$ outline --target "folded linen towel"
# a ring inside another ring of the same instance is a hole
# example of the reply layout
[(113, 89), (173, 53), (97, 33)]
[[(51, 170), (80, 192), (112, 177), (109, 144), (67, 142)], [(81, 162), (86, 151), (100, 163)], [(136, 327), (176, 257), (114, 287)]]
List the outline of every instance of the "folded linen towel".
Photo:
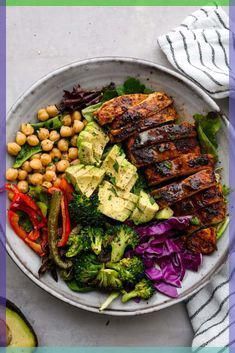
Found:
[(197, 348), (193, 352), (200, 352), (201, 349), (205, 347), (214, 347), (218, 348), (217, 352), (220, 353), (229, 345), (229, 331), (230, 327), (229, 322), (230, 315), (229, 310), (229, 303), (231, 298), (231, 294), (229, 290), (229, 282), (231, 275), (228, 277), (228, 271), (225, 266), (222, 271), (214, 277), (214, 279), (204, 288), (191, 297), (186, 303), (187, 308), (194, 332), (194, 336), (192, 344), (193, 348)]
[(204, 7), (190, 15), (183, 21), (181, 25), (158, 38), (158, 43), (172, 65), (182, 74), (189, 78), (195, 83), (205, 90), (214, 98), (218, 99), (228, 97), (229, 93), (229, 20), (227, 15), (221, 7), (213, 6)]

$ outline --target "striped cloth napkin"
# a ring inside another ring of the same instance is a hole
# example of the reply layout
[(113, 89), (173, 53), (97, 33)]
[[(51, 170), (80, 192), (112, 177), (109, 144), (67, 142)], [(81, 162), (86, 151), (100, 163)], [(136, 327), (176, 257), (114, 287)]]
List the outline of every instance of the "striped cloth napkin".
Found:
[(162, 50), (171, 64), (181, 73), (186, 76), (206, 91), (210, 95), (216, 99), (228, 97), (229, 93), (229, 20), (227, 15), (221, 7), (213, 6), (204, 7), (190, 15), (183, 21), (181, 25), (158, 38), (158, 42)]
[[(158, 43), (172, 65), (181, 73), (205, 90), (208, 94), (217, 99), (229, 96), (229, 60), (228, 56), (229, 42), (229, 20), (222, 8), (215, 6), (211, 6), (202, 8), (186, 18), (181, 25), (169, 32), (169, 33), (158, 38)], [(219, 275), (218, 273), (209, 284), (191, 297), (186, 303), (187, 308), (194, 332), (194, 336), (192, 344), (193, 352), (198, 352), (205, 347), (216, 347), (218, 353), (222, 353), (229, 344), (229, 284), (228, 271), (225, 266)]]

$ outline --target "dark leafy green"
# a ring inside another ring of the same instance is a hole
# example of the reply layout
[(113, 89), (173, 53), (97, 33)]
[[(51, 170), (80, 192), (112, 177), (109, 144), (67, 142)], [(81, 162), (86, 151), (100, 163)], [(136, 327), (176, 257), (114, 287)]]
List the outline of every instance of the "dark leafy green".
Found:
[(15, 162), (13, 166), (15, 168), (20, 168), (23, 164), (26, 161), (30, 158), (35, 154), (40, 153), (42, 150), (40, 145), (36, 146), (31, 146), (27, 144), (26, 144), (22, 146), (21, 150), (17, 156), (15, 160)]
[(47, 128), (49, 130), (59, 130), (61, 128), (62, 124), (62, 115), (59, 115), (55, 117), (48, 120), (47, 121), (33, 124), (31, 124), (35, 130), (39, 130), (41, 128)]
[(33, 230), (33, 226), (27, 214), (21, 211), (18, 211), (18, 215), (20, 216), (19, 221), (19, 225), (28, 233), (32, 231)]
[(199, 140), (202, 148), (203, 152), (212, 154), (217, 160), (218, 157), (217, 150), (218, 146), (217, 139), (217, 135), (221, 127), (221, 118), (219, 113), (215, 112), (211, 112), (206, 115), (196, 114), (195, 113), (194, 117), (198, 133)]

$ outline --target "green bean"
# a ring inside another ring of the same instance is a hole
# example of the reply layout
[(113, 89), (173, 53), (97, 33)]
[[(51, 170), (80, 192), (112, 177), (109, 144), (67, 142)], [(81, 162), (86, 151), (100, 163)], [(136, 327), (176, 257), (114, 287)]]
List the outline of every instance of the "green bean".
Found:
[(50, 252), (51, 255), (53, 260), (58, 267), (65, 270), (71, 267), (73, 262), (69, 261), (64, 261), (61, 257), (57, 246), (58, 238), (58, 224), (60, 212), (60, 208), (62, 193), (59, 191), (55, 191), (52, 196), (51, 202), (50, 205), (50, 210), (48, 220), (48, 240)]

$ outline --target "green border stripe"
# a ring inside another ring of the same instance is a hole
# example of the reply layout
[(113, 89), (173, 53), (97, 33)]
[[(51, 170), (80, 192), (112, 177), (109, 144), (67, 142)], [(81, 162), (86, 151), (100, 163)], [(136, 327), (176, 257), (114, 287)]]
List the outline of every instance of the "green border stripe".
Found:
[[(212, 0), (209, 4), (207, 0), (145, 0), (7, 0), (6, 3), (7, 6), (190, 6), (204, 6), (213, 5)], [(216, 1), (217, 5), (225, 6), (229, 4), (229, 0), (220, 0)]]

